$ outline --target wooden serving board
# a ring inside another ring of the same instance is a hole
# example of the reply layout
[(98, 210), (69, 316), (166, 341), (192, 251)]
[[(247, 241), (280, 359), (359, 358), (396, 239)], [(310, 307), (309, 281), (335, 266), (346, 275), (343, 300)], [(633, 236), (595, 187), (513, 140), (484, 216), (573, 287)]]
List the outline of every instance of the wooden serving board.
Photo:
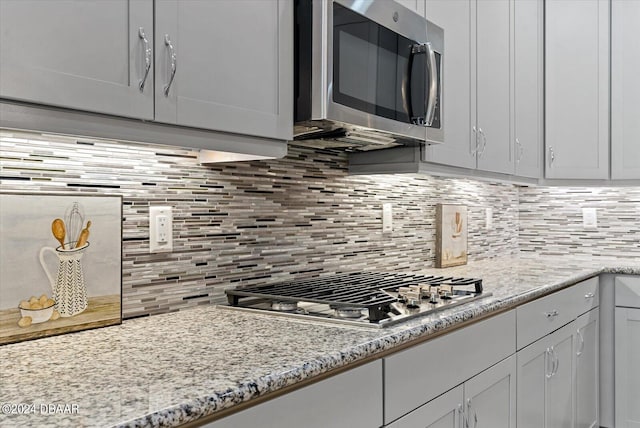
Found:
[(61, 317), (56, 320), (35, 324), (25, 328), (18, 326), (18, 320), (22, 317), (18, 308), (0, 311), (0, 345), (65, 333), (112, 325), (121, 324), (121, 304), (120, 295), (105, 295), (88, 298), (88, 306), (86, 310), (79, 314), (72, 317)]

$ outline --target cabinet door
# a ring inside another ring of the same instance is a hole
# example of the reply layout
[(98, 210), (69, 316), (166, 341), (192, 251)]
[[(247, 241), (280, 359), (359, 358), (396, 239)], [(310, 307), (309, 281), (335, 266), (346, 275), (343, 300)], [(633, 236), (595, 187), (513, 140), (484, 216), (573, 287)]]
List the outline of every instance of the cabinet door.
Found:
[(640, 0), (612, 0), (611, 53), (611, 122), (611, 143), (612, 165), (611, 175), (613, 179), (640, 179), (640, 123), (640, 113), (640, 58), (640, 12)]
[(291, 139), (293, 130), (293, 5), (291, 0), (191, 0), (187, 1), (157, 0), (155, 9), (156, 29), (156, 121), (214, 130), (279, 139)]
[(576, 428), (591, 428), (599, 426), (599, 348), (599, 309), (597, 308), (579, 317), (576, 321), (576, 340), (575, 363), (576, 375), (574, 385)]
[[(640, 364), (637, 364), (640, 360), (640, 309), (634, 308), (616, 307), (615, 312), (615, 420), (617, 428), (640, 428)], [(621, 304), (616, 300), (617, 305)]]
[(575, 324), (572, 322), (549, 335), (524, 348), (517, 353), (517, 428), (546, 428), (569, 427), (573, 426), (573, 372), (574, 332)]
[[(0, 97), (9, 99), (142, 119), (154, 119), (153, 81), (154, 73), (150, 68), (143, 90), (140, 90), (140, 83), (145, 75), (147, 57), (152, 64), (153, 36), (153, 0), (55, 0), (49, 1), (27, 0), (1, 0), (0, 5)], [(147, 45), (139, 33), (141, 28), (146, 37)]]
[(609, 110), (608, 106), (609, 64), (608, 60), (609, 6), (608, 0), (548, 0), (545, 4), (545, 27), (546, 107), (545, 112), (546, 178), (592, 179), (608, 179), (609, 150), (608, 127)]
[(503, 0), (479, 0), (476, 4), (477, 15), (476, 52), (477, 124), (479, 135), (479, 144), (477, 165), (480, 170), (503, 173), (513, 173), (513, 160), (510, 133), (510, 40), (511, 2)]
[(427, 18), (445, 29), (446, 49), (444, 67), (444, 116), (445, 130), (443, 144), (425, 146), (425, 161), (467, 168), (476, 168), (475, 148), (476, 143), (475, 136), (472, 132), (472, 127), (475, 123), (475, 111), (472, 119), (471, 92), (476, 90), (472, 82), (471, 42), (475, 39), (475, 33), (471, 30), (476, 28), (472, 21), (472, 2), (468, 0), (453, 1), (447, 0), (426, 0)]
[(382, 426), (382, 360), (378, 360), (362, 366), (250, 408), (204, 426), (208, 428), (245, 428), (254, 426), (264, 428), (297, 428), (303, 426), (307, 428), (346, 427), (369, 428)]
[(546, 416), (545, 427), (549, 428), (558, 427), (569, 427), (573, 426), (573, 389), (574, 335), (575, 325), (572, 323), (566, 327), (550, 335), (552, 339), (552, 358), (555, 359), (555, 367), (551, 375), (546, 381), (547, 394), (545, 402)]
[[(384, 414), (386, 424), (430, 401), (444, 392), (460, 384), (515, 352), (515, 311), (509, 311), (409, 348), (385, 358), (384, 383), (385, 387)], [(433, 361), (446, 361), (449, 366), (457, 368), (453, 371), (431, 370), (416, 370), (416, 367), (423, 367)]]
[[(461, 385), (436, 398), (392, 423), (386, 426), (388, 428), (457, 428), (461, 427), (463, 394), (463, 386)], [(337, 426), (349, 426), (341, 424)]]
[(516, 356), (513, 355), (464, 383), (465, 411), (471, 426), (511, 428), (516, 428)]
[(542, 48), (543, 34), (543, 0), (518, 0), (513, 3), (514, 11), (514, 47), (513, 51), (514, 83), (514, 137), (515, 175), (536, 178), (541, 177), (542, 153), (543, 142), (542, 137), (543, 95), (543, 52)]

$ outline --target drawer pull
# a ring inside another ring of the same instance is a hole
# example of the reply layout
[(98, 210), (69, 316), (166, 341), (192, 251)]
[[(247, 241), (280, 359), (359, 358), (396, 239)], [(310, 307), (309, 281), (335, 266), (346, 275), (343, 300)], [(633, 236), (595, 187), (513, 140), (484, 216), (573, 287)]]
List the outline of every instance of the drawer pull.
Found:
[(549, 318), (555, 317), (559, 315), (559, 314), (558, 310), (554, 310), (550, 312), (545, 312), (546, 317)]
[(588, 293), (584, 295), (585, 299), (590, 299), (595, 297), (595, 294), (591, 292)]

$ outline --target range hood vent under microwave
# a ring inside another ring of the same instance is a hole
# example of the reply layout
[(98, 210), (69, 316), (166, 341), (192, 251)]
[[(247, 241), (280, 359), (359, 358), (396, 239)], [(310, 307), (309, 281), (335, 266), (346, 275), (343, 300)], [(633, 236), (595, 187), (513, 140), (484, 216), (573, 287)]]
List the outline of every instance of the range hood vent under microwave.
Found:
[(354, 152), (359, 151), (366, 151), (383, 149), (398, 146), (413, 146), (423, 144), (425, 141), (407, 138), (402, 138), (396, 135), (363, 127), (351, 126), (344, 124), (344, 126), (340, 126), (334, 122), (326, 121), (312, 121), (297, 123), (294, 127), (294, 140), (293, 145), (313, 148), (328, 149), (337, 149)]

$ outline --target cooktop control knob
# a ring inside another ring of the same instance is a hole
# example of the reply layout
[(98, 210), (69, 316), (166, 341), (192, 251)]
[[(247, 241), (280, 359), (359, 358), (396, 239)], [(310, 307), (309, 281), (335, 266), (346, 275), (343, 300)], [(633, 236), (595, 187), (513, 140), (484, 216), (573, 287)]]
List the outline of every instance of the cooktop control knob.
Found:
[(440, 287), (432, 287), (434, 286), (430, 287), (430, 298), (429, 302), (433, 304), (435, 304), (439, 302), (440, 301), (439, 288)]

